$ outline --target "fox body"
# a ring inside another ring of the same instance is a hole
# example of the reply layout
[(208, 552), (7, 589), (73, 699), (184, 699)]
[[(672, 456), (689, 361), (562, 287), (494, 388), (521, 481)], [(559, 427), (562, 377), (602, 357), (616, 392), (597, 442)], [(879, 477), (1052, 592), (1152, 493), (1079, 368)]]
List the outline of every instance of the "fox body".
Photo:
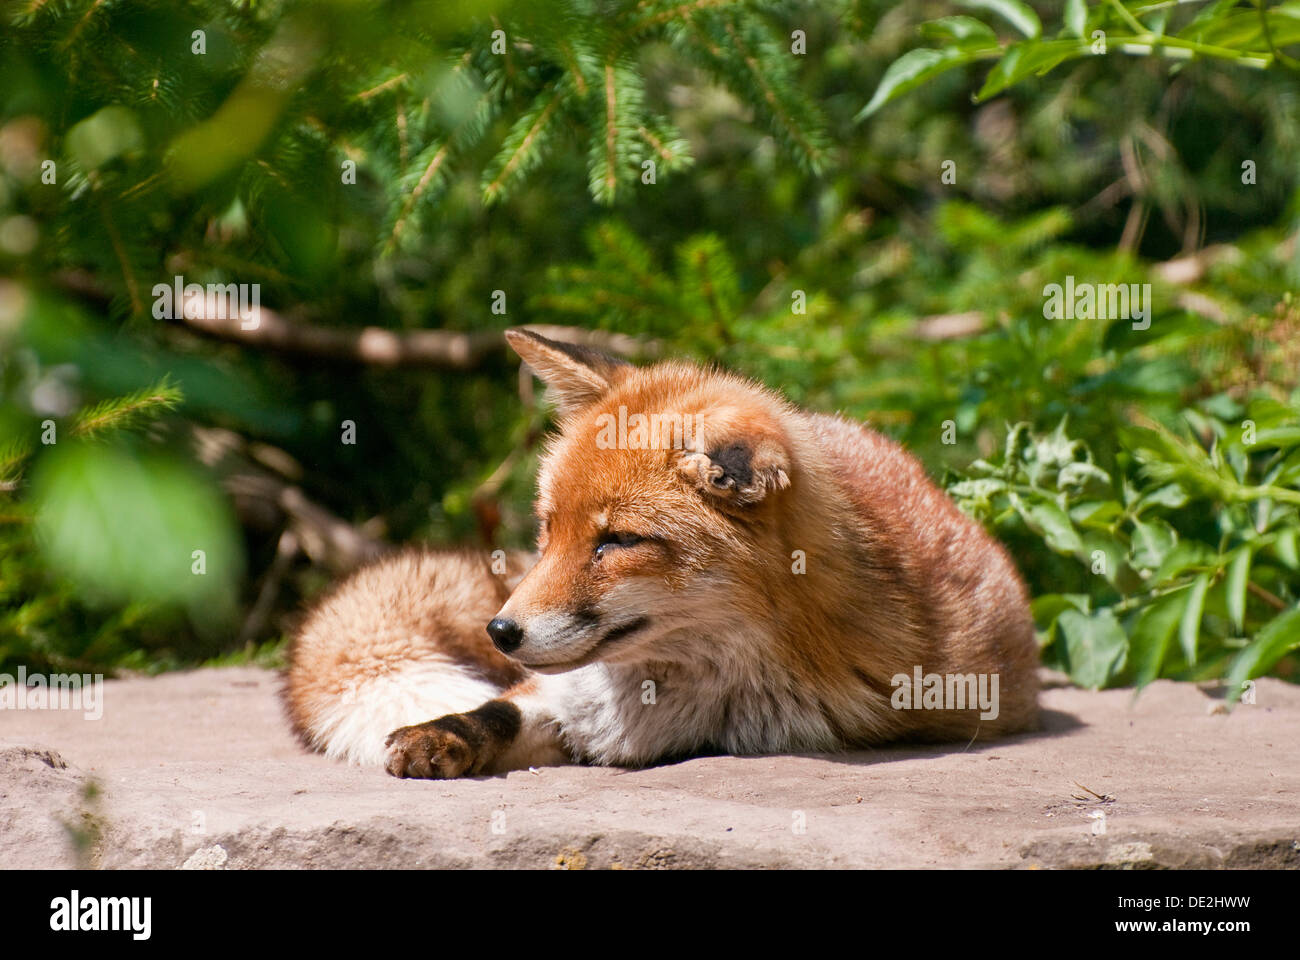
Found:
[[(381, 561), (345, 582), (307, 617), (293, 645), (285, 693), (292, 721), (307, 743), (331, 756), (384, 765), (395, 776), (447, 778), (570, 762), (634, 766), (698, 754), (835, 751), (898, 740), (965, 740), (1031, 729), (1037, 722), (1037, 653), (1024, 585), (1004, 549), (929, 481), (919, 463), (896, 444), (859, 424), (798, 410), (774, 393), (735, 375), (675, 361), (640, 368), (524, 331), (510, 331), (509, 343), (547, 384), (558, 405), (559, 429), (541, 460), (536, 507), (539, 523), (538, 557), (412, 552)], [(992, 678), (996, 708), (965, 703), (899, 696), (900, 684), (920, 675)]]

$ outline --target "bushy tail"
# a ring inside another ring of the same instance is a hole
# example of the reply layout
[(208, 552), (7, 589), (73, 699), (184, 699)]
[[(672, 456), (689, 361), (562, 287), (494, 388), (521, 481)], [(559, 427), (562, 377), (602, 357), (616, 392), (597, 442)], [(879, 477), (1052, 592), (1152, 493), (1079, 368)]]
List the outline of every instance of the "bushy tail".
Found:
[(527, 554), (498, 555), (495, 572), (493, 557), (484, 553), (411, 551), (388, 557), (357, 572), (314, 607), (304, 621), (293, 642), (283, 695), (294, 729), (309, 747), (352, 763), (382, 765), (387, 734), (400, 727), (474, 709), (523, 677), (524, 669), (492, 648), (484, 629), (533, 560)]

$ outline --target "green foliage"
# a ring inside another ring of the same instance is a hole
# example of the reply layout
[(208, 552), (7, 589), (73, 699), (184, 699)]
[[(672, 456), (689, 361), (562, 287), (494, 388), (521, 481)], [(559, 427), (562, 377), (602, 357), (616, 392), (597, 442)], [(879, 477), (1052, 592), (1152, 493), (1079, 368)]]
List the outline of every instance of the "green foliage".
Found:
[(74, 437), (87, 439), (134, 427), (166, 410), (174, 409), (182, 400), (180, 390), (165, 377), (158, 384), (121, 397), (104, 400), (92, 405), (78, 413), (71, 432)]
[[(427, 0), (372, 9), (333, 0), (259, 3), (63, 0), (11, 8), (0, 42), (0, 661), (72, 667), (273, 661), (294, 614), (334, 573), (301, 556), (276, 569), (283, 520), (234, 530), (229, 501), (183, 440), (193, 426), (232, 432), (285, 468), (310, 501), (391, 541), (525, 545), (533, 536), (529, 508), (543, 413), (520, 397), (512, 363), (499, 348), (466, 368), (392, 369), (202, 336), (182, 319), (154, 316), (151, 291), (159, 282), (258, 283), (265, 309), (342, 336), (371, 326), (398, 335), (434, 330), (489, 337), (507, 325), (540, 322), (601, 328), (752, 375), (806, 406), (864, 419), (907, 444), (1006, 540), (1031, 585), (1048, 659), (1090, 686), (1173, 678), (1295, 676), (1294, 438), (1300, 322), (1295, 305), (1300, 118), (1293, 63), (1295, 4), (1026, 2), (555, 0), (480, 3)], [(1092, 284), (1150, 284), (1150, 323), (1044, 312), (1045, 289), (1070, 277)], [(357, 445), (339, 444), (341, 421), (356, 424)], [(190, 573), (194, 549), (206, 549), (207, 574)], [(58, 445), (41, 443), (45, 420), (57, 421)]]
[(8, 442), (0, 459), (0, 550), (0, 665), (14, 661), (45, 668), (158, 666), (185, 653), (165, 638), (185, 614), (194, 628), (211, 639), (231, 624), (243, 559), (228, 506), (208, 479), (172, 460), (131, 443), (130, 433), (152, 424), (183, 401), (179, 390), (166, 378), (129, 395), (92, 402), (60, 420), (47, 418), (39, 425), (40, 445), (17, 436)]
[(1300, 643), (1300, 407), (1260, 398), (1245, 408), (1220, 395), (1184, 412), (1181, 434), (1152, 421), (1121, 430), (1119, 466), (1111, 473), (1098, 466), (1086, 444), (1069, 438), (1064, 420), (1051, 435), (1034, 434), (1025, 422), (1009, 430), (1004, 455), (996, 462), (978, 460), (947, 489), (965, 511), (988, 522), (1010, 545), (1037, 588), (1033, 606), (1048, 661), (1067, 671), (1078, 684), (1096, 688), (1119, 682), (1142, 686), (1161, 675), (1191, 680), (1227, 674), (1234, 695), (1241, 695), (1241, 682), (1262, 674)]
[[(263, 229), (276, 268), (321, 279), (338, 263), (333, 234), (354, 222), (353, 194), (382, 199), (387, 215), (376, 239), (388, 254), (418, 236), (460, 174), (477, 175), (485, 206), (506, 201), (553, 150), (583, 144), (591, 196), (610, 205), (639, 189), (646, 164), (654, 163), (656, 181), (690, 165), (688, 145), (670, 116), (646, 100), (647, 72), (656, 64), (643, 51), (696, 66), (749, 103), (795, 159), (811, 171), (822, 168), (827, 141), (820, 112), (796, 84), (796, 61), (767, 18), (772, 3), (606, 3), (585, 0), (447, 5), (430, 2), (399, 5), (380, 18), (358, 16), (344, 3), (237, 5), (207, 0), (182, 3), (34, 5), (19, 13), (2, 50), (6, 72), (28, 84), (18, 105), (40, 118), (59, 172), (58, 189), (35, 193), (70, 255), (114, 279), (116, 308), (137, 316), (146, 308), (147, 281), (160, 270), (161, 239), (176, 224), (223, 220), (225, 233)], [(252, 272), (256, 258), (216, 258), (192, 235), (179, 239), (195, 262), (189, 272)], [(344, 190), (343, 163), (353, 163), (357, 190)], [(205, 53), (194, 53), (194, 26), (204, 29)]]
[[(686, 139), (650, 85), (707, 77), (742, 96), (765, 89), (758, 116), (806, 167), (815, 167), (826, 142), (819, 111), (796, 83), (797, 63), (776, 41), (776, 4), (585, 3), (408, 3), (373, 15), (333, 1), (244, 5), (210, 1), (124, 3), (75, 2), (15, 6), (0, 37), (0, 223), (17, 231), (0, 238), (0, 266), (22, 284), (0, 288), (0, 490), (5, 501), (2, 662), (134, 664), (208, 656), (249, 596), (229, 508), (169, 429), (140, 433), (187, 396), (184, 415), (292, 447), (310, 462), (337, 448), (337, 423), (351, 417), (393, 469), (377, 472), (369, 455), (309, 478), (317, 497), (358, 496), (339, 512), (360, 521), (366, 497), (383, 501), (391, 534), (463, 539), (474, 532), (474, 493), (522, 433), (517, 407), (499, 360), (484, 378), (405, 382), (370, 376), (354, 394), (336, 397), (330, 370), (288, 377), (276, 362), (213, 348), (152, 313), (149, 293), (158, 282), (259, 283), (263, 304), (359, 324), (384, 311), (398, 330), (446, 314), (449, 328), (481, 325), (487, 312), (465, 314), (469, 290), (520, 289), (522, 271), (501, 264), (533, 261), (509, 229), (494, 229), (474, 268), (459, 244), (429, 235), (477, 230), (488, 210), (529, 211), (539, 193), (580, 190), (584, 177), (598, 205), (627, 204), (653, 161), (655, 185), (671, 181), (694, 162)], [(526, 540), (527, 477), (509, 478), (506, 520), (514, 542)], [(562, 223), (574, 204), (559, 195), (537, 222)], [(57, 410), (58, 445), (39, 442), (45, 409)], [(431, 297), (428, 273), (454, 269), (457, 276)], [(191, 574), (191, 553), (205, 550), (207, 573)], [(571, 156), (585, 157), (585, 173), (564, 165)]]
[(870, 100), (857, 117), (863, 120), (890, 102), (951, 69), (980, 61), (994, 62), (974, 100), (983, 101), (1033, 77), (1043, 77), (1066, 62), (1094, 56), (1158, 56), (1173, 60), (1177, 69), (1196, 57), (1216, 58), (1238, 66), (1257, 69), (1300, 67), (1283, 49), (1300, 43), (1300, 2), (1252, 3), (1246, 11), (1235, 0), (1208, 2), (1197, 14), (1179, 9), (1193, 4), (1139, 2), (1066, 0), (1061, 29), (1054, 38), (1043, 37), (1042, 24), (1032, 7), (1020, 0), (959, 0), (959, 6), (995, 13), (1025, 38), (1003, 41), (987, 23), (968, 16), (945, 17), (921, 24), (920, 33), (941, 46), (910, 51), (889, 66)]
[(190, 605), (194, 616), (230, 621), (231, 589), (240, 578), (241, 555), (233, 536), (233, 517), (214, 489), (174, 461), (147, 455), (135, 455), (123, 450), (98, 450), (75, 444), (44, 456), (32, 479), (30, 501), (35, 515), (36, 537), (49, 565), (76, 584), (79, 594), (93, 601), (124, 602), (154, 600), (163, 605)]

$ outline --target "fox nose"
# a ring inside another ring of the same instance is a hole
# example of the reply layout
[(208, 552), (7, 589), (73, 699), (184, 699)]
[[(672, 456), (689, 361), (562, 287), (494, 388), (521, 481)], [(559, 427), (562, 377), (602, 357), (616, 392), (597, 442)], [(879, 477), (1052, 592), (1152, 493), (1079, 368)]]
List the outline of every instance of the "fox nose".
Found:
[(493, 619), (486, 628), (496, 648), (503, 653), (508, 654), (514, 651), (522, 645), (524, 632), (522, 627), (515, 620), (497, 617)]

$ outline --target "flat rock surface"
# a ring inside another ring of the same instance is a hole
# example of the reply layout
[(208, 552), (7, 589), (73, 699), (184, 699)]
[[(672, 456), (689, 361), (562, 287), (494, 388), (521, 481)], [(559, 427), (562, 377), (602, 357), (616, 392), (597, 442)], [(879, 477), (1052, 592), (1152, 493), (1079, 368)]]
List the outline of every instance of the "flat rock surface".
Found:
[(359, 867), (681, 868), (686, 867), (1300, 867), (1300, 687), (1269, 679), (1258, 681), (1254, 701), (1230, 712), (1196, 686), (1160, 681), (1134, 701), (1131, 690), (1091, 692), (1060, 686), (1044, 691), (1044, 732), (987, 743), (888, 748), (837, 756), (710, 757), (646, 770), (566, 767), (451, 782), (403, 781), (306, 753), (291, 735), (280, 709), (277, 674), (255, 668), (224, 668), (106, 682), (101, 720), (67, 710), (0, 710), (0, 863), (9, 868), (77, 866), (174, 868)]

